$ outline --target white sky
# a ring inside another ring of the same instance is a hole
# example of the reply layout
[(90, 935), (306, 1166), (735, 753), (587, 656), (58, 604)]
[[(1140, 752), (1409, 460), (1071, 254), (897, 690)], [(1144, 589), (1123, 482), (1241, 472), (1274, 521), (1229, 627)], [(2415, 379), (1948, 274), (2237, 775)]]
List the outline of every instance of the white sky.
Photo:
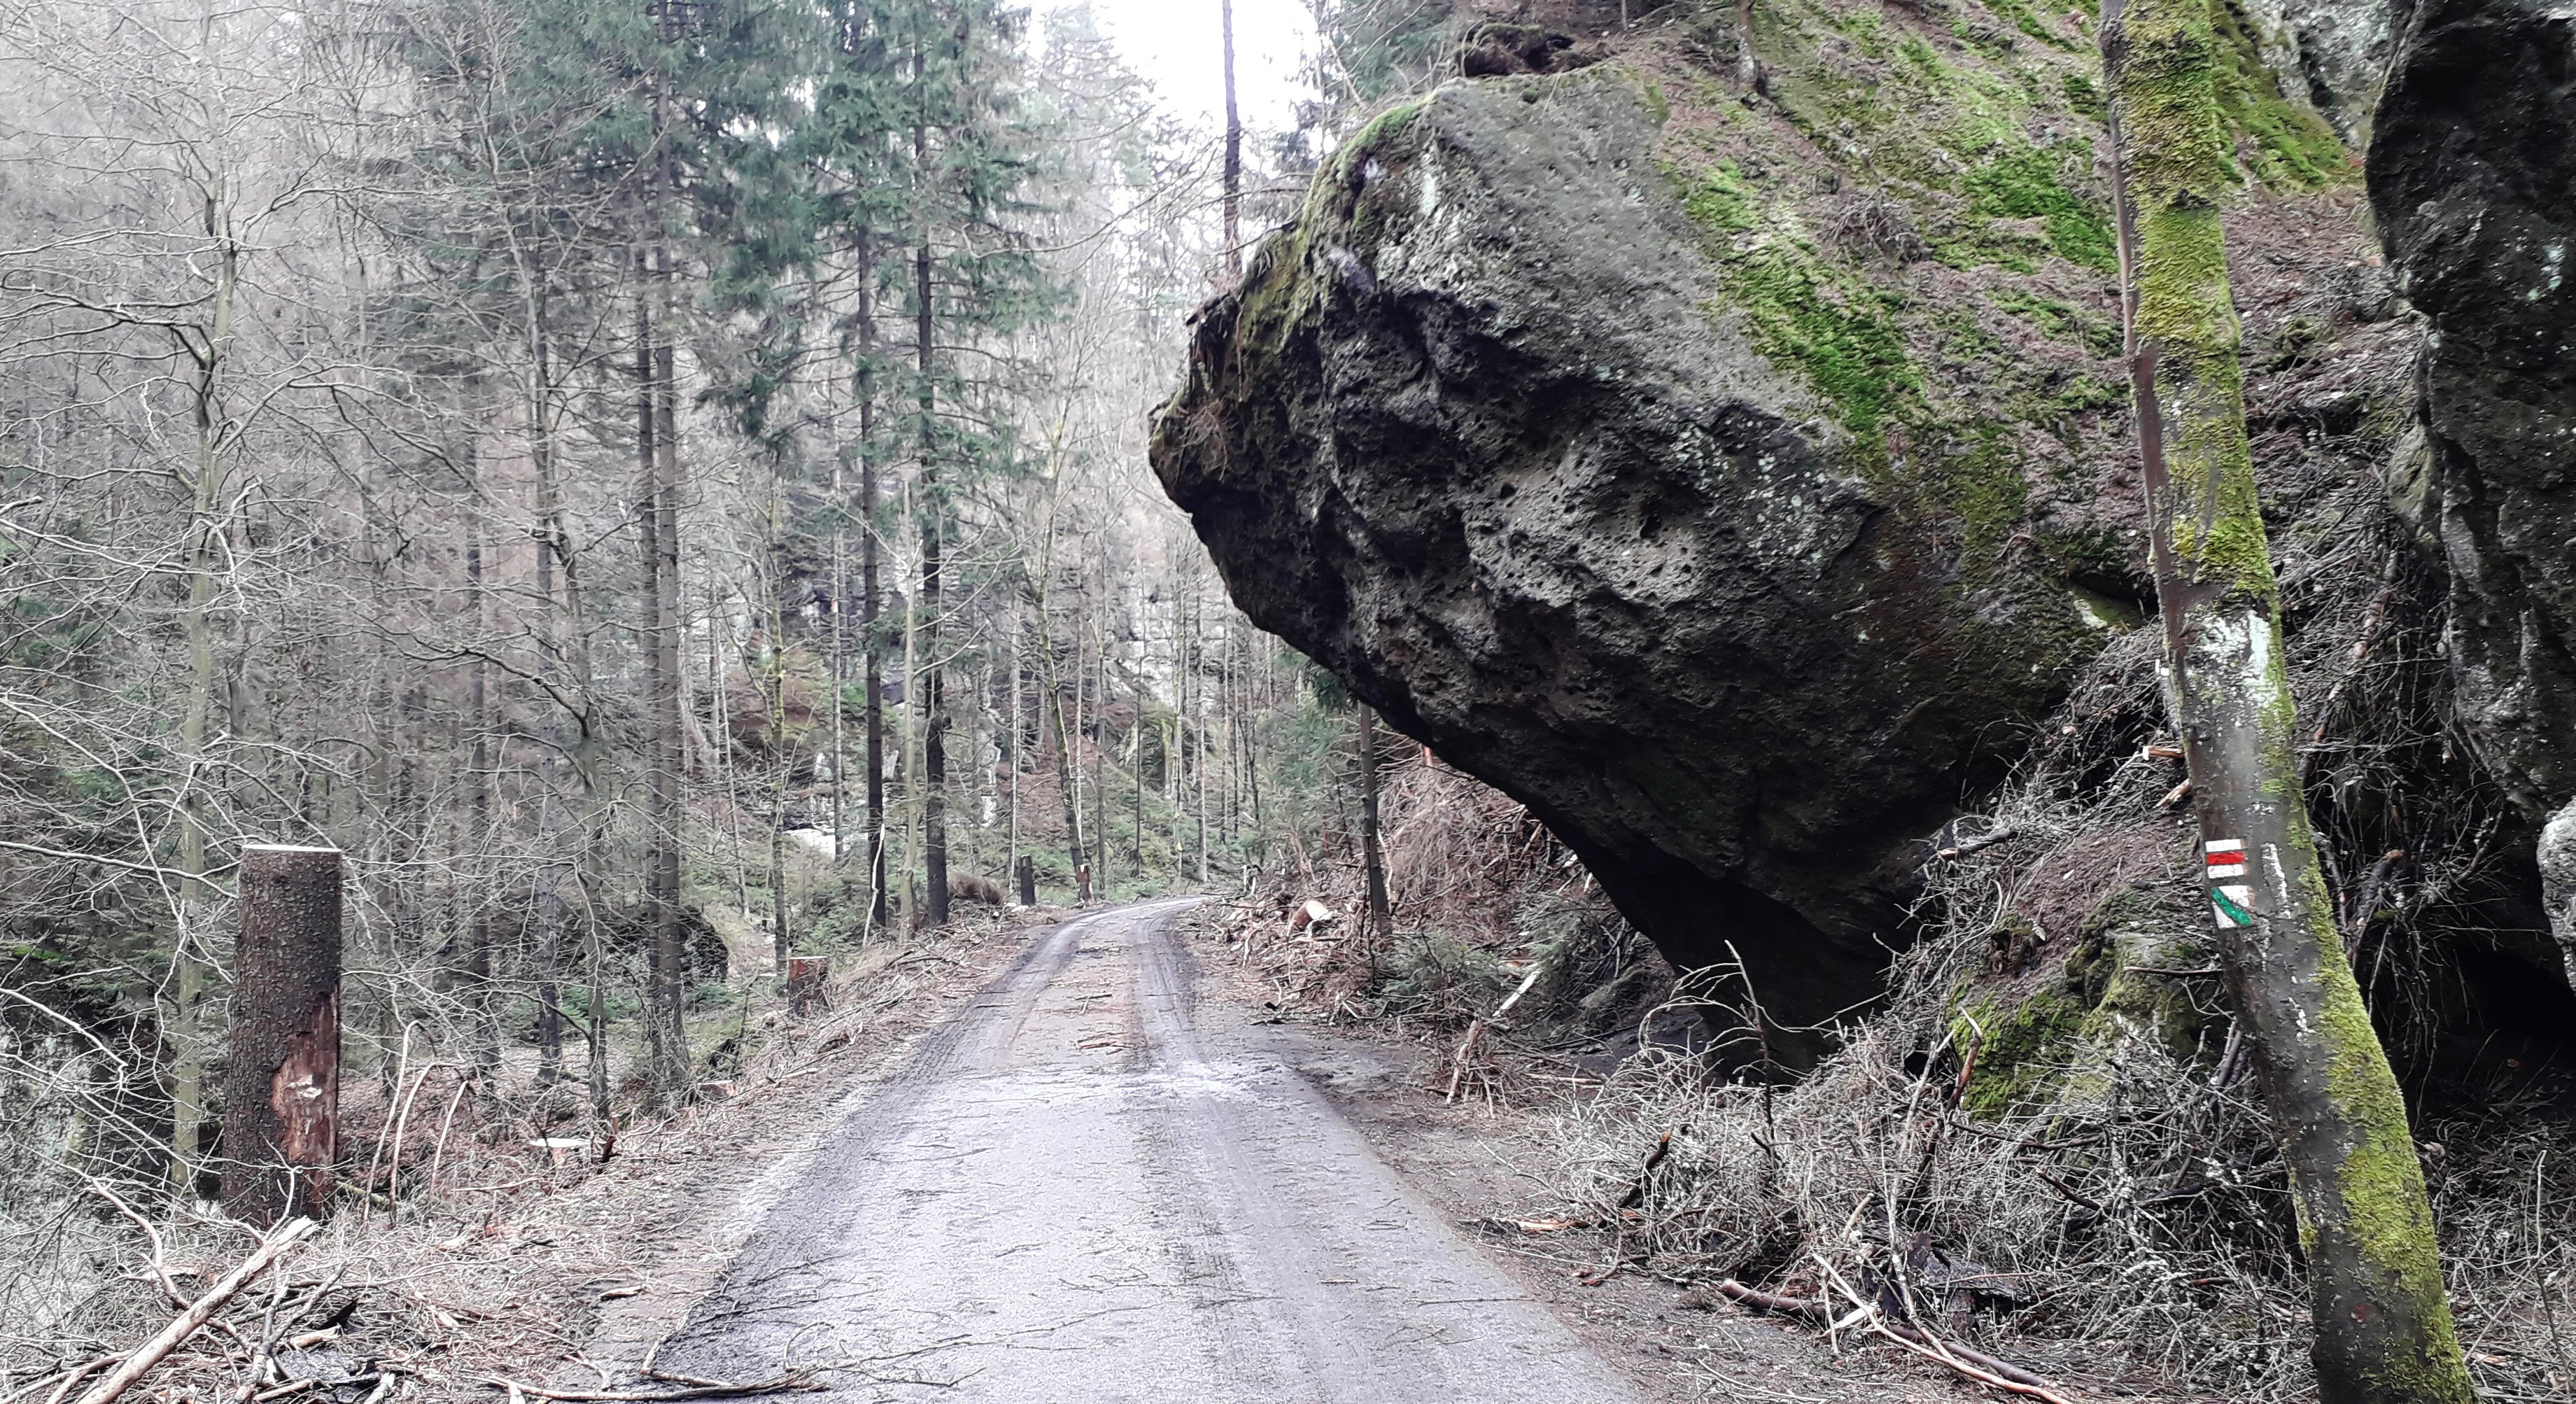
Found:
[[(1219, 0), (1088, 0), (1103, 32), (1112, 38), (1131, 67), (1152, 82), (1173, 115), (1214, 126), (1221, 124), (1223, 105)], [(1238, 107), (1245, 126), (1277, 130), (1293, 125), (1293, 103), (1309, 95), (1297, 72), (1313, 43), (1312, 17), (1303, 0), (1234, 0)], [(1080, 0), (1035, 0), (1039, 10), (1061, 9)]]

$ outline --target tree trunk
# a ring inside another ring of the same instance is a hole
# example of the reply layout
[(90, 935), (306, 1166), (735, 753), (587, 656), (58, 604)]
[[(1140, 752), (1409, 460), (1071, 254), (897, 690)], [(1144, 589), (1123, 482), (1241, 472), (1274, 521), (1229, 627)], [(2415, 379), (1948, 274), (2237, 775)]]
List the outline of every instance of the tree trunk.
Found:
[[(824, 502), (832, 515), (827, 564), (828, 654), (826, 661), (830, 691), (830, 744), (831, 787), (829, 799), (830, 857), (836, 875), (844, 857), (846, 742), (846, 613), (848, 589), (847, 510), (843, 497), (845, 464), (837, 406), (835, 375), (827, 371), (817, 383), (829, 468)], [(829, 356), (824, 356), (821, 363), (829, 366)]]
[(2288, 1167), (2311, 1284), (2315, 1368), (2324, 1404), (2464, 1401), (2473, 1398), (2444, 1293), (2429, 1205), (2403, 1099), (2347, 963), (2322, 878), (2299, 782), (2295, 714), (2281, 647), (2278, 604), (2244, 422), (2237, 320), (2230, 300), (2220, 209), (2234, 191), (2217, 104), (2210, 8), (2199, 0), (2105, 0), (2102, 29), (2130, 366), (2153, 532), (2152, 548), (2174, 694), (2197, 810), (2221, 966)]
[(316, 1214), (330, 1203), (330, 1172), (337, 1155), (342, 947), (342, 857), (335, 849), (252, 845), (241, 851), (240, 924), (223, 1115), (223, 1200), (233, 1216), (264, 1227), (296, 1214)]
[(1367, 890), (1368, 916), (1372, 938), (1382, 939), (1391, 931), (1391, 909), (1380, 835), (1379, 782), (1374, 710), (1363, 702), (1356, 707), (1361, 795), (1362, 840)]
[(645, 285), (650, 273), (649, 256), (639, 247), (634, 263), (638, 279), (634, 322), (638, 467), (637, 542), (643, 596), (638, 631), (645, 670), (646, 729), (639, 758), (646, 773), (645, 850), (641, 887), (645, 910), (648, 966), (643, 1002), (643, 1026), (649, 1071), (658, 1080), (665, 1065), (662, 1047), (663, 1021), (659, 1007), (663, 986), (658, 935), (662, 913), (658, 854), (663, 842), (658, 794), (665, 766), (658, 724), (659, 700), (665, 685), (664, 656), (658, 644), (659, 604), (661, 597), (655, 409), (649, 297)]
[(1130, 728), (1130, 747), (1133, 851), (1140, 885), (1148, 879), (1148, 863), (1144, 840), (1144, 796), (1142, 739), (1145, 729), (1146, 697), (1142, 689), (1131, 681), (1131, 694), (1136, 718)]
[[(474, 731), (469, 760), (467, 841), (458, 859), (466, 880), (464, 923), (467, 945), (463, 974), (468, 1009), (471, 1071), (477, 1084), (480, 1109), (488, 1112), (495, 1101), (494, 1077), (500, 1067), (501, 1037), (494, 996), (495, 958), (489, 901), (489, 875), (483, 870), (492, 817), (492, 734), (488, 664), (482, 652), (489, 627), (479, 509), (470, 498), (466, 513), (465, 573), (476, 642), (476, 656), (468, 671), (467, 725)], [(464, 456), (469, 489), (473, 488), (474, 441), (469, 437)]]
[[(675, 339), (670, 326), (674, 313), (672, 253), (666, 243), (655, 248), (656, 277), (662, 322), (653, 345), (657, 387), (655, 400), (657, 473), (655, 487), (660, 594), (655, 641), (664, 686), (658, 695), (656, 727), (665, 764), (656, 769), (653, 796), (661, 842), (655, 854), (660, 892), (655, 939), (661, 967), (666, 1064), (662, 1086), (684, 1090), (690, 1075), (683, 1003), (685, 982), (681, 919), (682, 765), (684, 715), (680, 659), (684, 630), (678, 515), (679, 482)], [(668, 152), (664, 156), (666, 190), (670, 180)]]
[[(544, 304), (523, 255), (520, 274), (526, 286), (529, 348), (528, 449), (536, 496), (535, 569), (540, 681), (555, 689), (563, 685), (565, 652), (556, 582), (557, 555), (565, 550), (560, 495), (554, 473), (548, 360), (544, 330)], [(551, 1087), (560, 1078), (562, 1058), (561, 985), (564, 863), (557, 781), (564, 755), (580, 743), (576, 729), (557, 723), (539, 766), (537, 837), (540, 859), (535, 920), (538, 928), (536, 984), (537, 1087)], [(558, 692), (555, 700), (569, 718), (582, 703)]]
[(644, 481), (639, 507), (639, 544), (646, 593), (643, 649), (646, 666), (646, 850), (643, 883), (648, 925), (649, 977), (644, 1005), (649, 1067), (655, 1087), (666, 1094), (676, 1092), (685, 1078), (686, 1052), (681, 1033), (678, 890), (679, 767), (681, 763), (679, 599), (675, 489), (668, 476), (676, 458), (662, 440), (675, 424), (666, 399), (665, 354), (656, 343), (650, 286), (663, 271), (657, 258), (639, 252), (638, 268), (647, 278), (637, 302), (638, 452)]
[(1106, 901), (1110, 887), (1110, 841), (1107, 816), (1108, 809), (1106, 756), (1108, 749), (1107, 708), (1108, 696), (1107, 635), (1095, 620), (1093, 729), (1094, 751), (1093, 782), (1094, 821), (1094, 881), (1097, 890)]
[(238, 285), (238, 250), (229, 236), (224, 203), (211, 195), (205, 203), (205, 234), (217, 243), (210, 320), (202, 346), (187, 347), (197, 369), (192, 398), (195, 455), (191, 510), (186, 539), (187, 597), (182, 630), (190, 659), (190, 683), (181, 723), (178, 858), (170, 1025), (166, 1033), (172, 1049), (172, 1180), (189, 1190), (204, 1149), (202, 1127), (206, 1118), (201, 1007), (210, 967), (204, 959), (208, 819), (203, 798), (212, 787), (207, 755), (221, 682), (216, 668), (214, 607), (226, 497), (221, 398), (229, 363)]
[[(1024, 628), (1019, 614), (1020, 600), (1015, 596), (1010, 606), (1009, 679), (1009, 697), (1004, 758), (1007, 768), (1008, 794), (1008, 816), (1006, 846), (1006, 870), (1018, 872), (1022, 859), (1020, 850), (1021, 798), (1020, 785), (1024, 733), (1021, 717), (1024, 683)], [(1033, 897), (1023, 896), (1022, 905), (1033, 905)]]
[(1221, 0), (1222, 69), (1225, 115), (1222, 210), (1224, 255), (1227, 271), (1239, 277), (1242, 271), (1239, 224), (1242, 164), (1242, 132), (1237, 105), (1233, 19), (1233, 0)]
[(880, 618), (878, 504), (872, 363), (875, 349), (873, 242), (863, 233), (857, 247), (859, 361), (857, 388), (860, 428), (861, 618), (863, 645), (865, 796), (869, 907), (865, 934), (885, 929), (887, 918), (887, 868), (884, 774), (884, 705), (882, 681), (885, 662)]
[(1052, 644), (1042, 633), (1041, 639), (1050, 658), (1045, 685), (1056, 746), (1058, 777), (1064, 812), (1068, 855), (1072, 865), (1077, 905), (1087, 905), (1093, 896), (1081, 828), (1072, 751), (1072, 733), (1067, 723), (1059, 679), (1052, 663)]
[[(603, 954), (597, 917), (598, 871), (606, 824), (600, 769), (604, 741), (597, 729), (595, 674), (591, 635), (579, 572), (579, 557), (563, 524), (560, 497), (554, 483), (552, 426), (547, 405), (544, 344), (540, 336), (534, 349), (540, 400), (531, 410), (535, 434), (532, 457), (537, 474), (541, 518), (540, 577), (544, 581), (546, 561), (560, 567), (563, 635), (568, 641), (570, 692), (566, 707), (569, 735), (565, 738), (579, 799), (577, 849), (566, 865), (575, 888), (586, 968), (586, 1089), (595, 1120), (606, 1122), (610, 1112), (607, 1063)], [(560, 1000), (555, 953), (543, 956), (547, 982), (540, 986), (540, 997), (551, 1012)], [(549, 930), (550, 940), (560, 940), (560, 919)], [(559, 1060), (560, 1013), (554, 1036)]]
[(785, 858), (788, 798), (794, 766), (786, 743), (784, 695), (785, 655), (784, 612), (780, 605), (779, 545), (782, 529), (780, 500), (783, 488), (773, 462), (763, 580), (766, 612), (770, 759), (774, 769), (769, 822), (769, 874), (775, 972), (783, 978), (788, 972), (792, 944), (791, 915)]
[(1198, 880), (1203, 887), (1210, 881), (1210, 854), (1208, 838), (1207, 747), (1208, 708), (1206, 694), (1206, 679), (1200, 669), (1205, 653), (1206, 622), (1204, 600), (1193, 598), (1196, 653), (1190, 658), (1191, 676), (1197, 684), (1197, 694), (1191, 714), (1191, 749)]
[[(933, 252), (925, 237), (915, 252), (916, 314), (922, 552), (919, 671), (924, 682), (922, 808), (925, 873), (925, 926), (936, 929), (947, 925), (949, 918), (945, 792), (946, 769), (943, 670), (938, 659), (944, 510), (936, 446), (932, 286)], [(916, 125), (916, 158), (926, 160), (926, 131)]]

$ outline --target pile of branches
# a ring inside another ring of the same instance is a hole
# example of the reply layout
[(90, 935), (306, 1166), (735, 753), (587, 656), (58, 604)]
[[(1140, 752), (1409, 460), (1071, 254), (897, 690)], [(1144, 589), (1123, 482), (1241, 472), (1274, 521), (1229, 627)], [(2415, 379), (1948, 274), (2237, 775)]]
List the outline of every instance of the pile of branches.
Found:
[(320, 1282), (296, 1283), (282, 1262), (318, 1232), (316, 1222), (297, 1217), (264, 1234), (200, 1218), (194, 1226), (212, 1240), (228, 1227), (249, 1239), (238, 1259), (223, 1269), (191, 1274), (206, 1285), (184, 1291), (168, 1256), (163, 1232), (102, 1182), (93, 1182), (94, 1190), (137, 1228), (149, 1246), (140, 1276), (174, 1315), (136, 1344), (9, 1373), (10, 1400), (35, 1399), (60, 1404), (77, 1390), (79, 1404), (110, 1404), (151, 1380), (146, 1392), (155, 1397), (230, 1398), (253, 1403), (292, 1396), (379, 1404), (393, 1394), (399, 1373), (330, 1348), (357, 1303), (335, 1276)]
[[(1716, 1080), (1703, 1059), (1654, 1049), (1630, 1060), (1598, 1095), (1568, 1106), (1559, 1129), (1575, 1217), (1616, 1228), (1612, 1261), (1708, 1288), (1729, 1280), (1800, 1301), (1826, 1301), (1854, 1287), (1888, 1319), (2003, 1354), (2039, 1340), (2121, 1344), (2136, 1366), (2254, 1399), (2293, 1390), (2305, 1299), (2290, 1268), (2296, 1233), (2269, 1133), (2243, 1085), (2173, 1059), (2152, 1036), (2122, 1035), (2081, 1065), (2055, 1069), (2055, 1090), (2029, 1114), (1994, 1123), (1969, 1115), (1960, 1104), (1979, 1049), (1973, 1028), (1957, 1039), (1928, 989), (1916, 1007), (1872, 1019), (1815, 1075), (1793, 1086)], [(1639, 1175), (1638, 1147), (1652, 1141), (1663, 1151), (1653, 1172)], [(2077, 1352), (2058, 1351), (2051, 1374), (2074, 1375)]]

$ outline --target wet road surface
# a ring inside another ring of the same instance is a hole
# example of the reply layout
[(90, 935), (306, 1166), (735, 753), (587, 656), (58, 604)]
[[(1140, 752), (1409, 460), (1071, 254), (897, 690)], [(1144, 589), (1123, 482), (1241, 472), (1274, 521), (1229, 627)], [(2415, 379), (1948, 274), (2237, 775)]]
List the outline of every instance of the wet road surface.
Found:
[(745, 1380), (811, 1367), (843, 1397), (912, 1401), (1461, 1401), (1636, 1404), (1629, 1386), (1399, 1180), (1274, 1045), (1230, 1010), (1195, 1002), (1191, 958), (1167, 927), (1186, 901), (1103, 910), (1036, 937), (1028, 953), (925, 1042), (910, 1068), (848, 1114), (656, 1362), (662, 1371)]

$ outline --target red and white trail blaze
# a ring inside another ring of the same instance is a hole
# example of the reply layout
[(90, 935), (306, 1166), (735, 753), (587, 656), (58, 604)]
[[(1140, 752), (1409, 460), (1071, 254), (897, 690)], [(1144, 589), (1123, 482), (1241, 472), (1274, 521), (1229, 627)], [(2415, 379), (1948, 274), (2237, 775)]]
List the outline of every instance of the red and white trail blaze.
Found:
[(2234, 839), (2211, 840), (2204, 844), (2206, 877), (2213, 883), (2211, 894), (2214, 920), (2220, 929), (2249, 926), (2252, 922), (2250, 885), (2236, 884), (2219, 885), (2216, 880), (2243, 876), (2247, 870), (2243, 841)]

